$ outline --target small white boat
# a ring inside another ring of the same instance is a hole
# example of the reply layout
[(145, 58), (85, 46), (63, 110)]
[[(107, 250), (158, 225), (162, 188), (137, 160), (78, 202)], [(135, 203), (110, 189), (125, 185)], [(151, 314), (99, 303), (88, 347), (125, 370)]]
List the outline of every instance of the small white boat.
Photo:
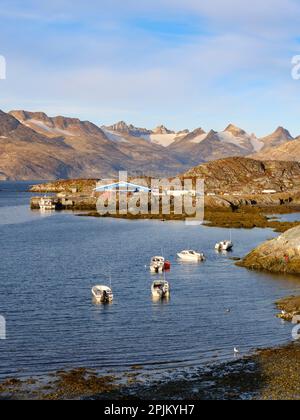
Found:
[(203, 253), (199, 253), (193, 250), (185, 250), (177, 254), (178, 258), (179, 258), (184, 261), (195, 261), (197, 262), (206, 260), (205, 259), (205, 257)]
[(153, 273), (159, 273), (164, 271), (165, 258), (158, 256), (156, 256), (152, 258), (150, 264), (150, 271)]
[(165, 258), (160, 256), (156, 256), (151, 259), (151, 263), (153, 262), (155, 263), (160, 262), (164, 263), (165, 262)]
[(220, 252), (223, 251), (231, 251), (233, 247), (233, 242), (230, 240), (227, 240), (220, 242), (216, 244), (215, 249)]
[(150, 266), (150, 271), (153, 273), (160, 273), (166, 270), (170, 270), (171, 266), (171, 264), (170, 262), (165, 260), (165, 258), (160, 256), (156, 256), (151, 259)]
[(169, 283), (165, 280), (159, 280), (153, 282), (151, 290), (152, 292), (152, 296), (155, 298), (161, 298), (159, 299), (168, 298), (170, 295), (170, 288)]
[(43, 212), (52, 211), (56, 209), (56, 206), (54, 202), (52, 197), (50, 197), (44, 196), (46, 197), (42, 197), (39, 202), (39, 206), (42, 213)]
[(92, 289), (92, 294), (95, 300), (99, 303), (111, 303), (113, 300), (113, 294), (111, 288), (108, 288), (110, 287), (99, 285), (101, 286), (94, 286)]

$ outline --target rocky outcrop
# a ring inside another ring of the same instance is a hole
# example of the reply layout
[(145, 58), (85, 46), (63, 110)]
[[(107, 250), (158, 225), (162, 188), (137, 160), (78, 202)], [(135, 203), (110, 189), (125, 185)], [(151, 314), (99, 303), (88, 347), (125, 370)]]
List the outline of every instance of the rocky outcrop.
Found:
[(148, 135), (153, 133), (153, 131), (145, 128), (140, 128), (136, 127), (131, 124), (129, 126), (125, 121), (121, 121), (117, 123), (110, 126), (105, 126), (103, 127), (105, 130), (117, 132), (117, 133), (129, 135), (139, 137), (143, 135)]
[[(206, 192), (221, 194), (227, 193), (231, 195), (236, 194), (237, 197), (247, 194), (249, 195), (262, 193), (270, 190), (273, 192), (290, 192), (294, 190), (299, 190), (300, 184), (300, 162), (294, 162), (259, 161), (252, 159), (239, 157), (231, 158), (218, 160), (213, 162), (205, 163), (190, 170), (183, 177), (198, 177), (205, 180), (206, 188)], [(265, 196), (266, 200), (272, 195), (266, 194)]]
[(245, 136), (247, 133), (242, 129), (232, 124), (230, 124), (226, 127), (225, 132), (228, 132), (237, 137)]
[(93, 191), (96, 187), (97, 181), (99, 180), (93, 179), (76, 179), (72, 180), (63, 180), (33, 185), (30, 189), (30, 192), (37, 193), (72, 193), (76, 192), (77, 193), (82, 193), (92, 195)]
[(281, 312), (278, 316), (278, 317), (287, 321), (296, 323), (300, 323), (300, 296), (292, 296), (280, 300), (280, 301), (276, 302), (276, 306), (281, 310)]
[(300, 225), (294, 228), (289, 230), (277, 238), (263, 244), (254, 250), (241, 261), (236, 264), (250, 269), (267, 271), (277, 273), (281, 273), (300, 274)]
[(159, 134), (163, 135), (168, 134), (175, 134), (175, 132), (170, 130), (163, 125), (161, 125), (157, 127), (153, 130), (153, 134)]

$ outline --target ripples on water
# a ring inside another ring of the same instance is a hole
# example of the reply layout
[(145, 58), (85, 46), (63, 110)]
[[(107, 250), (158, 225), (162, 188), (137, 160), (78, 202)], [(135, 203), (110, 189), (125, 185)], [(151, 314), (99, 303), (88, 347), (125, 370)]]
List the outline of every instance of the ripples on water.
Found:
[[(275, 316), (274, 300), (299, 291), (300, 284), (296, 277), (274, 276), (252, 272), (236, 267), (228, 255), (216, 254), (214, 248), (215, 242), (228, 237), (228, 230), (200, 227), (189, 227), (180, 222), (132, 221), (75, 217), (71, 214), (58, 213), (48, 217), (41, 217), (40, 213), (28, 210), (29, 195), (24, 193), (27, 184), (0, 183), (0, 220), (7, 221), (1, 224), (0, 249), (1, 266), (0, 299), (0, 314), (7, 318), (7, 341), (0, 341), (0, 376), (43, 374), (53, 370), (81, 366), (122, 371), (133, 365), (142, 365), (148, 370), (197, 367), (209, 362), (229, 360), (233, 359), (233, 346), (239, 346), (244, 354), (254, 349), (283, 343), (291, 338), (291, 326), (280, 322)], [(145, 267), (152, 256), (163, 252), (172, 262), (172, 271), (166, 276), (172, 287), (170, 302), (153, 303), (150, 289), (153, 277)], [(233, 230), (235, 252), (229, 255), (241, 257), (261, 242), (276, 235), (269, 230)], [(108, 306), (93, 305), (90, 288), (94, 285), (108, 282), (111, 273), (115, 302)], [(177, 252), (186, 248), (193, 248), (204, 251), (208, 258), (204, 264), (179, 264), (175, 257)], [(7, 222), (8, 206), (15, 211), (13, 220)]]

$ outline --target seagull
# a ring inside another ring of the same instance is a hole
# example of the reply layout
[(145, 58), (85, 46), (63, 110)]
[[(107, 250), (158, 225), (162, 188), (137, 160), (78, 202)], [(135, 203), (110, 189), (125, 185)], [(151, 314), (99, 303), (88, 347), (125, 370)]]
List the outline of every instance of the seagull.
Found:
[(231, 311), (231, 309), (227, 309), (226, 312), (226, 313), (230, 313)]
[(282, 310), (281, 313), (282, 315), (286, 315), (288, 313), (284, 310)]
[(236, 355), (240, 354), (240, 350), (236, 347), (234, 349), (235, 356)]

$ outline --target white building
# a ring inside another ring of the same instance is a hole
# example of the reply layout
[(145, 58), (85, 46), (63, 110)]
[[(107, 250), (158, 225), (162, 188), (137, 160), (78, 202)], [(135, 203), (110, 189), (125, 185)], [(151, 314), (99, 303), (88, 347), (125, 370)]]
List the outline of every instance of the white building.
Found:
[(265, 194), (274, 194), (278, 192), (275, 190), (269, 189), (265, 189), (267, 190), (263, 190), (262, 193)]

